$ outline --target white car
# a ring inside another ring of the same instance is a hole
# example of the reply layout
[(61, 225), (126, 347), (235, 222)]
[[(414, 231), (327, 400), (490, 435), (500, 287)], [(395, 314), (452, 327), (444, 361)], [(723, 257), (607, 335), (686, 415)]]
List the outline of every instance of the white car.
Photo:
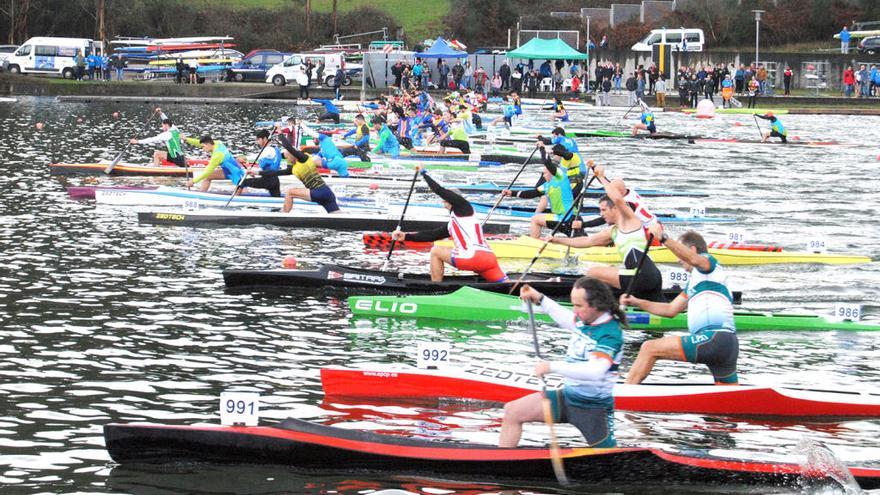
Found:
[[(266, 72), (266, 82), (280, 87), (290, 83), (306, 84), (305, 75), (301, 69), (303, 62), (310, 61), (315, 65), (312, 74), (312, 80), (317, 82), (318, 78), (317, 68), (320, 62), (324, 63), (323, 77), (319, 84), (332, 87), (337, 69), (341, 67), (350, 76), (349, 69), (358, 68), (353, 64), (346, 64), (344, 53), (325, 53), (318, 52), (312, 53), (292, 54), (281, 63), (274, 66)], [(351, 84), (351, 78), (347, 77), (343, 83), (346, 87)]]
[(20, 47), (17, 45), (0, 45), (0, 70), (6, 70), (6, 60)]

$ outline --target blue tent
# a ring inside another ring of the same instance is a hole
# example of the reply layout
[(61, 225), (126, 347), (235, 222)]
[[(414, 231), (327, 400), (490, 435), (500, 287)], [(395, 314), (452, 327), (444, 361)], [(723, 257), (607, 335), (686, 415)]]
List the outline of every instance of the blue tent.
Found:
[(419, 57), (424, 58), (444, 59), (449, 58), (464, 58), (468, 57), (468, 53), (452, 49), (446, 41), (442, 37), (438, 37), (432, 46), (428, 50), (415, 54)]

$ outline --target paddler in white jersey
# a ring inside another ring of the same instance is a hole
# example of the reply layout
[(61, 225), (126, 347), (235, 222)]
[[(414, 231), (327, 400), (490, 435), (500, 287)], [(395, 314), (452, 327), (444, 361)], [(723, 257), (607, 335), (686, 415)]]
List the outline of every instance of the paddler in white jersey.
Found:
[[(550, 242), (578, 248), (614, 245), (623, 260), (623, 268), (605, 266), (588, 268), (586, 275), (603, 281), (615, 289), (622, 290), (628, 287), (635, 274), (635, 270), (646, 250), (647, 242), (643, 219), (637, 214), (626, 200), (622, 184), (609, 183), (606, 187), (606, 194), (599, 199), (600, 214), (603, 221), (612, 227), (587, 237), (550, 237)], [(659, 270), (649, 257), (643, 264), (642, 268), (633, 284), (633, 294), (655, 301), (665, 301), (662, 289), (662, 277)]]
[[(658, 221), (656, 217), (650, 210), (641, 196), (633, 189), (628, 188), (622, 179), (617, 179), (611, 180), (606, 177), (605, 172), (605, 167), (600, 165), (592, 166), (591, 167), (600, 183), (607, 189), (612, 186), (622, 193), (626, 202), (642, 222), (645, 227)], [(586, 220), (581, 223), (576, 220), (573, 226), (576, 229), (591, 228), (600, 226), (606, 224), (605, 219), (601, 216), (594, 219)], [(658, 239), (654, 239), (653, 244), (658, 246)]]
[(395, 241), (406, 241), (430, 242), (451, 237), (454, 243), (454, 248), (435, 246), (431, 249), (431, 277), (433, 282), (442, 282), (446, 263), (457, 269), (476, 272), (489, 282), (501, 282), (507, 280), (507, 275), (500, 267), (496, 257), (486, 242), (483, 233), (481, 224), (471, 204), (460, 194), (442, 187), (427, 174), (426, 170), (421, 170), (421, 174), (431, 190), (442, 198), (444, 206), (450, 211), (450, 220), (446, 227), (440, 227), (430, 231), (405, 233), (398, 230), (391, 234)]
[(683, 336), (670, 336), (649, 340), (642, 344), (640, 351), (627, 376), (626, 383), (633, 384), (641, 383), (650, 373), (656, 361), (660, 359), (706, 364), (718, 385), (738, 385), (737, 371), (738, 346), (732, 302), (732, 295), (726, 284), (726, 275), (724, 269), (708, 251), (706, 242), (697, 232), (689, 231), (680, 236), (678, 241), (667, 237), (661, 224), (653, 224), (649, 229), (679, 260), (680, 264), (690, 273), (689, 281), (684, 291), (669, 303), (649, 301), (632, 296), (620, 296), (621, 305), (635, 306), (656, 315), (671, 318), (687, 310), (689, 335)]
[(132, 138), (129, 144), (146, 144), (163, 143), (167, 146), (165, 151), (159, 150), (155, 151), (153, 155), (153, 164), (156, 166), (162, 166), (164, 161), (169, 161), (180, 167), (186, 166), (186, 159), (182, 150), (181, 135), (179, 130), (160, 108), (156, 108), (155, 112), (160, 114), (163, 132), (155, 136), (149, 138), (139, 139)]

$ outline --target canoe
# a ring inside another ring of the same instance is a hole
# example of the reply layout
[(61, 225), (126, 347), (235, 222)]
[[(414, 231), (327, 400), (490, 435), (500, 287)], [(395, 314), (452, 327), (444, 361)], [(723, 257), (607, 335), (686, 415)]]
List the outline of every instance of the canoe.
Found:
[[(658, 132), (653, 134), (643, 133), (633, 136), (631, 132), (599, 129), (594, 130), (579, 128), (566, 127), (566, 136), (574, 138), (597, 137), (643, 139), (666, 140), (682, 140), (691, 141), (701, 139), (703, 136)], [(546, 135), (550, 135), (551, 128), (527, 128), (517, 127), (509, 131), (511, 135), (535, 135), (539, 134)]]
[[(772, 110), (768, 109), (748, 108), (716, 108), (714, 112), (721, 114), (765, 114), (769, 112), (772, 112), (777, 115), (789, 114), (789, 110), (785, 109), (776, 109)], [(691, 108), (681, 109), (681, 113), (696, 113), (698, 110)]]
[[(119, 464), (170, 464), (179, 465), (197, 463), (242, 464), (273, 464), (296, 468), (337, 472), (349, 476), (353, 469), (384, 472), (398, 475), (409, 473), (483, 482), (495, 479), (528, 481), (530, 486), (543, 483), (556, 487), (549, 448), (502, 448), (477, 444), (440, 442), (323, 425), (296, 419), (288, 419), (276, 425), (255, 427), (202, 425), (108, 424), (103, 427), (105, 445), (111, 458)], [(828, 478), (827, 468), (777, 460), (760, 461), (719, 457), (688, 449), (687, 454), (666, 452), (655, 448), (563, 448), (560, 453), (564, 460), (567, 475), (575, 482), (650, 482), (655, 486), (659, 481), (704, 483), (800, 483)], [(846, 467), (864, 489), (880, 486), (880, 468)]]
[[(674, 213), (664, 212), (653, 212), (658, 220), (665, 224), (676, 224), (733, 223), (737, 221), (732, 217), (690, 216), (682, 216)], [(503, 216), (510, 219), (519, 219), (525, 221), (530, 221), (535, 214), (535, 205), (518, 205), (508, 204), (506, 205), (501, 205), (494, 209), (493, 214)], [(472, 202), (474, 209), (477, 213), (487, 213), (494, 208), (492, 203)], [(580, 209), (584, 215), (599, 216), (599, 208), (596, 206), (584, 206)], [(548, 208), (544, 211), (549, 214), (552, 211)]]
[[(731, 416), (805, 418), (880, 418), (880, 394), (751, 385), (726, 386), (673, 383), (631, 385), (619, 383), (614, 386), (615, 409), (626, 411), (655, 412), (686, 414), (712, 414)], [(392, 365), (373, 365), (363, 368), (327, 367), (321, 369), (321, 380), (325, 395), (333, 397), (399, 399), (447, 399), (508, 402), (540, 390), (542, 383), (527, 369), (517, 371), (489, 364), (473, 363), (460, 368), (438, 370), (409, 368)], [(562, 379), (557, 375), (548, 375), (548, 386), (555, 388), (562, 384)]]
[[(400, 214), (388, 215), (361, 212), (329, 214), (325, 212), (304, 212), (298, 208), (289, 213), (246, 210), (239, 211), (217, 208), (216, 209), (157, 211), (138, 212), (138, 220), (139, 224), (196, 227), (213, 227), (259, 225), (305, 228), (324, 228), (342, 231), (358, 231), (378, 229), (393, 230), (398, 224)], [(421, 217), (417, 219), (404, 219), (403, 229), (422, 230), (439, 228), (448, 225), (448, 217)], [(502, 234), (509, 231), (510, 225), (502, 223), (488, 223), (483, 227), (485, 232)]]
[[(442, 282), (436, 283), (431, 281), (429, 274), (400, 272), (364, 269), (340, 265), (322, 265), (318, 270), (299, 270), (277, 269), (264, 270), (252, 269), (223, 270), (224, 282), (228, 288), (314, 288), (327, 287), (343, 290), (354, 289), (388, 293), (449, 293), (466, 286), (493, 292), (507, 293), (519, 277), (520, 273), (508, 273), (510, 282), (488, 282), (476, 275), (460, 275), (446, 276)], [(574, 283), (581, 275), (562, 275), (536, 272), (528, 274), (524, 282), (546, 294), (554, 296), (568, 296)], [(671, 290), (666, 292), (667, 297), (675, 297), (681, 290)]]
[(830, 146), (845, 145), (847, 144), (836, 141), (799, 140), (789, 139), (785, 144), (777, 139), (772, 139), (765, 142), (758, 139), (719, 138), (700, 138), (692, 141), (693, 143), (702, 144), (712, 144), (716, 143), (727, 144), (773, 144), (799, 146)]
[[(399, 318), (428, 318), (448, 320), (490, 322), (527, 319), (527, 314), (523, 309), (521, 301), (515, 296), (479, 290), (472, 287), (463, 287), (449, 294), (430, 296), (425, 295), (387, 296), (355, 296), (348, 299), (349, 308), (354, 316), (389, 316)], [(777, 314), (757, 312), (737, 311), (734, 315), (737, 331), (805, 331), (824, 330), (851, 331), (880, 331), (880, 324), (863, 323), (837, 320), (829, 316), (815, 315)], [(653, 315), (646, 312), (629, 309), (627, 314), (631, 328), (643, 330), (687, 330), (687, 315), (683, 313), (675, 317), (670, 318)], [(538, 320), (552, 322), (552, 318), (536, 309), (535, 316)], [(734, 292), (735, 303), (741, 302), (741, 293)]]
[[(800, 263), (833, 264), (859, 264), (872, 262), (868, 256), (790, 251), (765, 252), (734, 249), (710, 248), (709, 252), (723, 265), (754, 265)], [(489, 241), (490, 246), (498, 258), (517, 259), (532, 259), (544, 241), (524, 236), (514, 240)], [(572, 248), (570, 254), (582, 261), (598, 262), (611, 264), (620, 263), (621, 259), (617, 250), (612, 247), (593, 247), (589, 248)], [(666, 247), (653, 247), (648, 254), (655, 263), (678, 263), (677, 259)], [(545, 258), (563, 259), (566, 255), (566, 246), (551, 243), (541, 255)], [(450, 241), (437, 241), (436, 245), (451, 246)]]

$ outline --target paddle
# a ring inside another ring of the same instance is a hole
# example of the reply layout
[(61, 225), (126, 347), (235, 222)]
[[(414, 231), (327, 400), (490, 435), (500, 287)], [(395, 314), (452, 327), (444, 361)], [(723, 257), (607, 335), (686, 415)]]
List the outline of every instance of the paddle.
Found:
[[(420, 167), (416, 167), (412, 181), (404, 207), (395, 231), (401, 230), (402, 225), (411, 197), (416, 182), (420, 171)], [(386, 270), (392, 256), (396, 244), (396, 240), (392, 238), (392, 241), (385, 262), (382, 267), (382, 271)]]
[[(582, 211), (584, 197), (585, 198), (585, 194), (579, 195), (580, 199), (578, 206), (578, 215)], [(567, 264), (570, 259), (571, 246), (567, 246), (565, 257), (564, 259)], [(583, 191), (587, 190), (596, 178), (595, 173), (590, 179), (584, 188)], [(568, 237), (572, 237), (574, 234), (574, 228), (572, 227)]]
[(637, 103), (631, 106), (623, 116), (619, 118), (614, 127), (617, 127), (623, 119), (627, 118), (626, 117), (635, 106), (638, 105), (638, 101)]
[(753, 114), (753, 119), (755, 123), (761, 139), (762, 141), (764, 138), (763, 133), (761, 129), (760, 125), (755, 114)]
[[(243, 172), (241, 177), (229, 198), (222, 208), (228, 207), (232, 200), (242, 187), (242, 183), (243, 184), (247, 177), (246, 169)], [(265, 149), (268, 147), (272, 139), (276, 132), (274, 128), (268, 139), (266, 144), (261, 148), (260, 152), (256, 155), (255, 159), (247, 168), (249, 168), (255, 165)]]
[[(559, 221), (552, 231), (547, 241), (543, 244), (519, 278), (513, 285), (508, 293), (508, 294), (512, 294), (522, 281), (539, 258), (549, 244), (551, 239), (559, 230), (565, 221)], [(566, 213), (562, 218), (564, 219), (568, 218), (583, 196), (587, 192), (585, 187), (578, 196), (572, 203)]]
[(624, 296), (627, 296), (631, 294), (634, 284), (641, 270), (645, 260), (648, 256), (648, 253), (650, 249), (654, 239), (654, 234), (650, 233), (648, 237), (645, 251), (640, 259), (638, 263), (635, 271), (624, 293)]
[[(515, 176), (508, 186), (505, 190), (509, 190), (515, 183), (520, 175), (524, 170), (540, 147), (536, 146), (532, 152), (522, 165), (520, 169)], [(493, 206), (489, 211), (484, 219), (481, 224), (482, 227), (487, 223), (490, 217), (495, 210), (500, 204), (503, 200), (505, 196), (501, 194)]]
[[(125, 153), (131, 146), (131, 142), (129, 142), (125, 147), (104, 170), (104, 174), (110, 174), (122, 158)], [(147, 128), (158, 111), (154, 110), (150, 115), (142, 129), (131, 138), (136, 140)]]
[[(547, 395), (547, 383), (545, 378), (541, 375), (542, 408), (545, 422), (548, 426), (550, 431), (550, 448), (551, 462), (554, 473), (560, 485), (567, 486), (569, 482), (565, 473), (563, 462), (553, 420), (552, 406)], [(528, 326), (532, 334), (535, 353), (537, 358), (543, 360), (540, 350), (535, 321), (533, 304), (531, 300), (527, 300), (526, 304), (529, 317)]]

